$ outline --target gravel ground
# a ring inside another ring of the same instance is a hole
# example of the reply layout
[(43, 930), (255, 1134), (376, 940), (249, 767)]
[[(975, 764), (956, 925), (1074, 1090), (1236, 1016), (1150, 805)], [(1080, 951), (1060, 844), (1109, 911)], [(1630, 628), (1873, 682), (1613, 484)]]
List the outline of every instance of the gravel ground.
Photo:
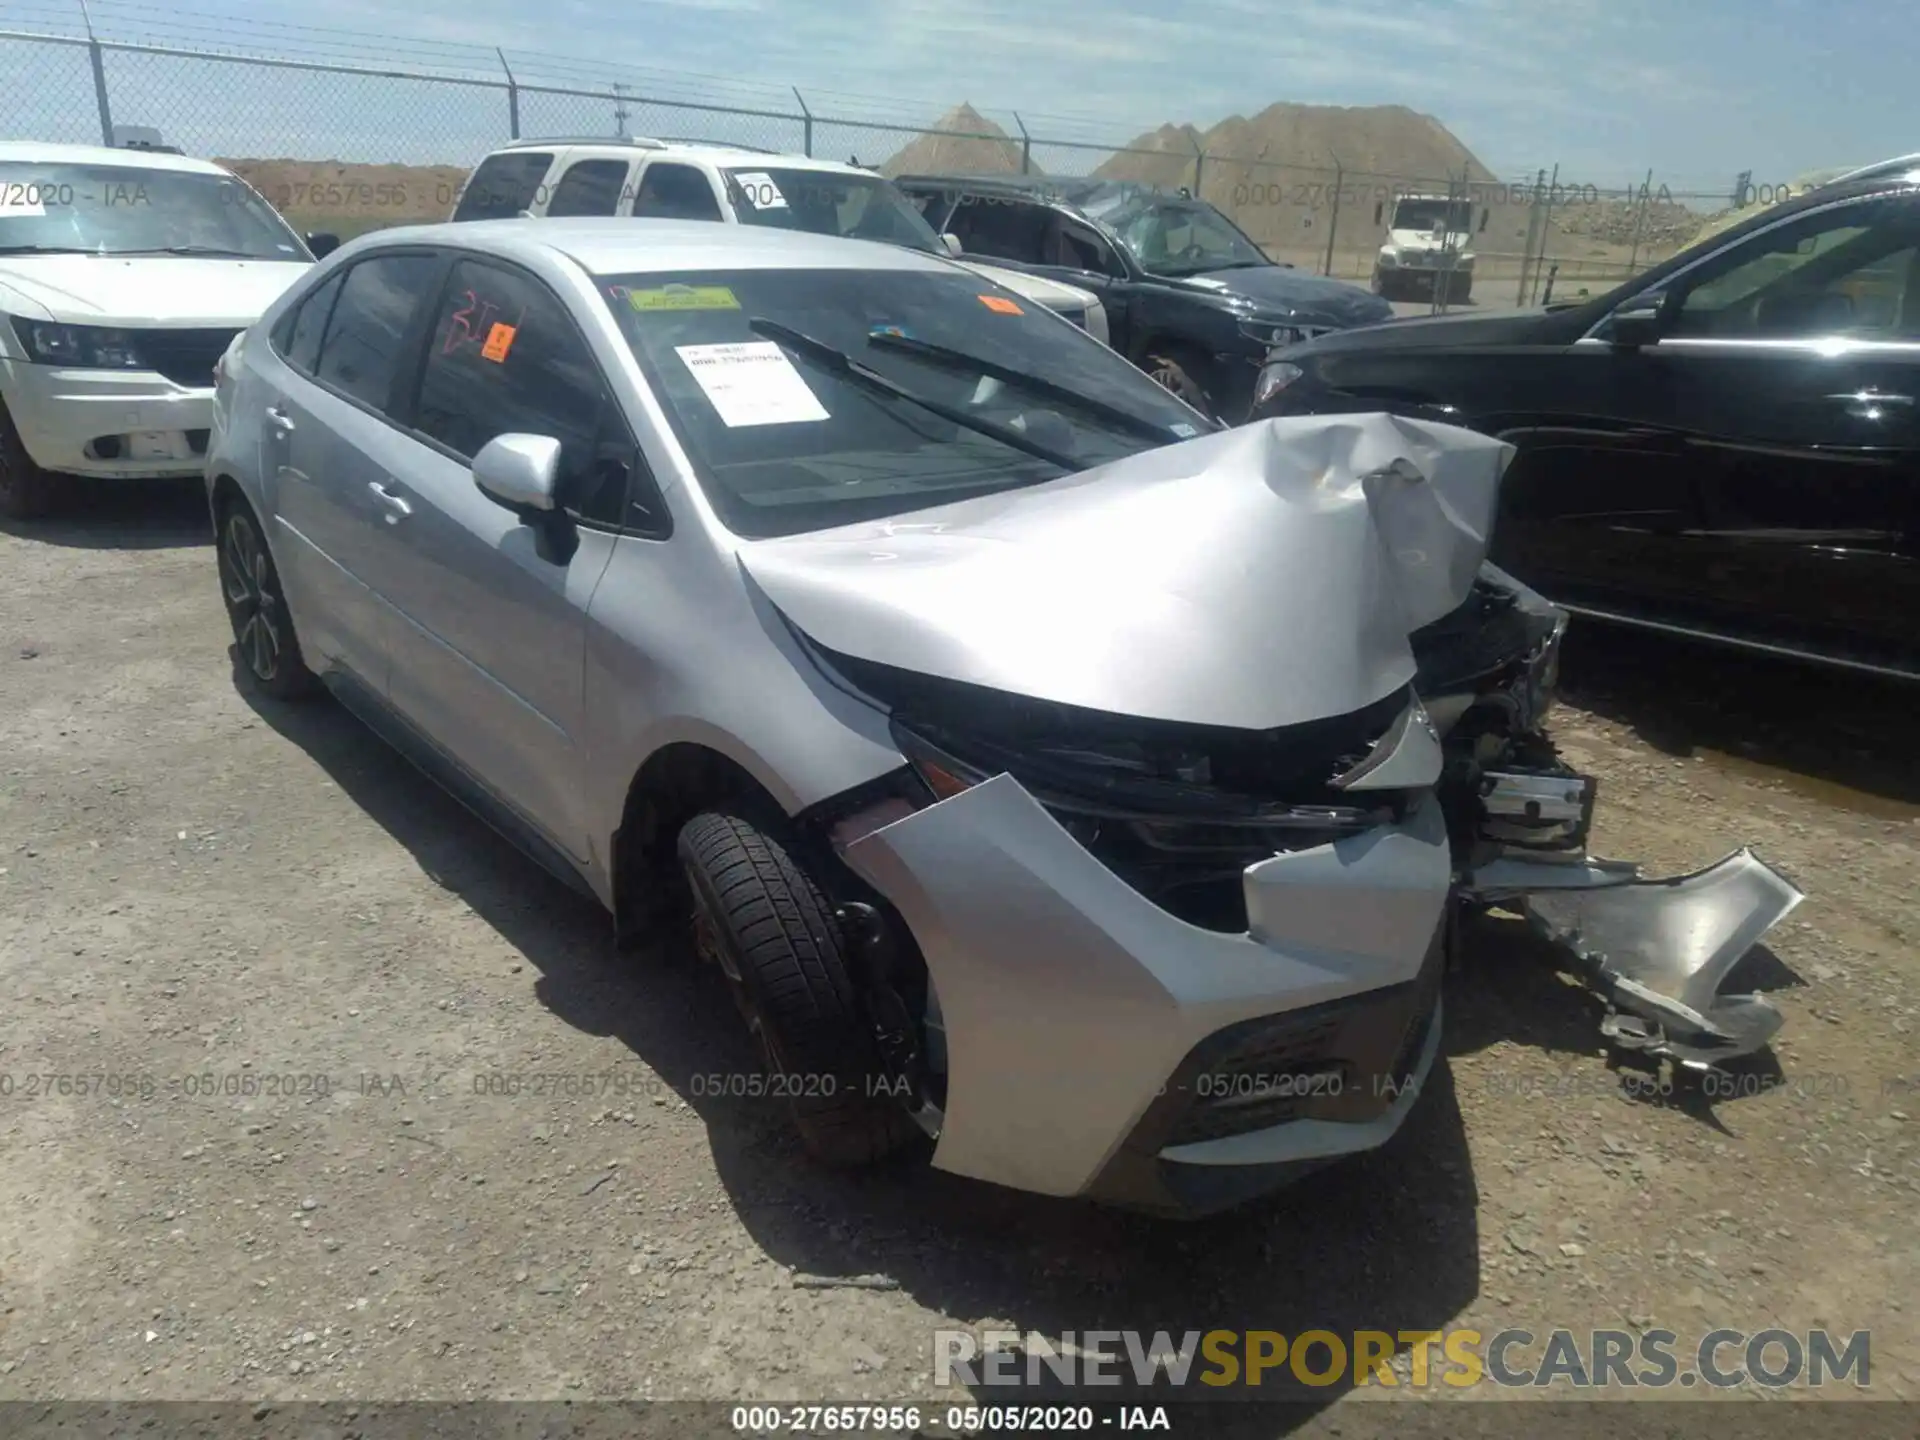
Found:
[[(1914, 950), (1920, 770), (1910, 742), (1912, 693), (1575, 628), (1557, 731), (1571, 759), (1601, 777), (1599, 849), (1678, 870), (1750, 843), (1810, 894), (1751, 965), (1789, 1015), (1775, 1059), (1740, 1076), (1741, 1096), (1628, 1097), (1596, 1040), (1596, 1009), (1508, 919), (1479, 922), (1447, 994), (1446, 1063), (1394, 1143), (1245, 1211), (1196, 1225), (1166, 1225), (915, 1170), (842, 1178), (805, 1164), (768, 1101), (710, 1096), (702, 1077), (754, 1068), (721, 988), (674, 946), (620, 953), (603, 916), (526, 862), (335, 707), (251, 704), (235, 686), (197, 492), (92, 494), (79, 517), (0, 534), (0, 974), (0, 1379), (0, 1398), (339, 1399), (472, 1398), (953, 1399), (930, 1382), (936, 1328), (1385, 1330), (1626, 1327), (1873, 1330), (1873, 1393), (1914, 1398), (1920, 1109)], [(1297, 1422), (1315, 1433), (1374, 1433), (1372, 1386)], [(531, 1093), (549, 1076), (597, 1076), (592, 1094)]]

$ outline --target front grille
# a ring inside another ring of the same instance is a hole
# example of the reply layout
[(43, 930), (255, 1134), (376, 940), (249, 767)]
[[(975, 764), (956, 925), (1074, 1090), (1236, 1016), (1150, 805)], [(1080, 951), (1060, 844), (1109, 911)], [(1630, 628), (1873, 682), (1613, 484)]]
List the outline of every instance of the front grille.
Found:
[(155, 329), (138, 332), (138, 353), (148, 366), (176, 384), (196, 388), (211, 388), (214, 383), (214, 366), (240, 330), (233, 328), (197, 328), (193, 329)]

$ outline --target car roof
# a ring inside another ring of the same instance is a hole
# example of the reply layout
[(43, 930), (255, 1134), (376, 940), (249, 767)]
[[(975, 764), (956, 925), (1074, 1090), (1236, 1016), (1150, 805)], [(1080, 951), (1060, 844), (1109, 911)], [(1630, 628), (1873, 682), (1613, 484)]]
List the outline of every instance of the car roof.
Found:
[(1097, 184), (1076, 178), (1006, 172), (978, 173), (946, 172), (942, 173), (919, 173), (895, 177), (895, 183), (902, 186), (922, 185), (975, 190), (999, 190), (1029, 195), (1041, 200), (1062, 198), (1063, 186)]
[(229, 175), (229, 171), (207, 160), (143, 149), (26, 141), (0, 141), (0, 162), (55, 163), (116, 166), (169, 171)]
[(845, 163), (718, 141), (660, 139), (651, 137), (555, 137), (518, 140), (492, 153), (557, 149), (604, 149), (613, 155), (639, 150), (667, 159), (691, 159), (709, 162), (720, 167), (737, 167), (755, 162), (774, 168), (872, 176), (872, 171)]
[(477, 250), (525, 260), (558, 253), (595, 275), (713, 270), (793, 270), (816, 269), (891, 270), (950, 273), (957, 268), (944, 258), (889, 244), (750, 225), (621, 217), (525, 218), (444, 223), (383, 229), (354, 242), (355, 251), (392, 244), (435, 244)]

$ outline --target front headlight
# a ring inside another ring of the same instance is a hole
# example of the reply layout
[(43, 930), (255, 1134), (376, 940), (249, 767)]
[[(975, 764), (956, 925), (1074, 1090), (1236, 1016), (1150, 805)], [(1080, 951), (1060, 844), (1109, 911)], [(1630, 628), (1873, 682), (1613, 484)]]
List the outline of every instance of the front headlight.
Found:
[(1272, 361), (1262, 367), (1257, 378), (1254, 395), (1254, 404), (1256, 408), (1265, 403), (1301, 377), (1304, 373), (1301, 367), (1287, 362)]
[(1378, 259), (1380, 264), (1384, 266), (1393, 266), (1398, 264), (1401, 252), (1398, 246), (1384, 246), (1379, 252)]
[(132, 334), (122, 330), (103, 327), (61, 324), (13, 317), (13, 328), (30, 362), (84, 368), (142, 369), (148, 367), (137, 351)]
[(1238, 328), (1243, 335), (1260, 344), (1268, 346), (1282, 346), (1296, 344), (1307, 338), (1305, 332), (1298, 327), (1266, 321), (1250, 320), (1240, 322)]

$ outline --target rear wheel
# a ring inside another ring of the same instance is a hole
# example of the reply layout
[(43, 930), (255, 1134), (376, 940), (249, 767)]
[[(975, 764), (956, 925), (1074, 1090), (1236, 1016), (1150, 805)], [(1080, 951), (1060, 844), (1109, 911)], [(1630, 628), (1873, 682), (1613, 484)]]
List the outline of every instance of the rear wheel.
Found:
[(244, 501), (231, 500), (221, 507), (216, 562), (240, 667), (252, 687), (276, 699), (296, 699), (315, 692), (318, 680), (305, 664), (277, 573), (253, 511)]
[(32, 519), (41, 517), (52, 511), (57, 496), (55, 479), (36, 463), (28, 453), (9, 412), (0, 403), (0, 514), (15, 519)]
[(771, 835), (739, 816), (705, 812), (687, 823), (678, 837), (678, 855), (693, 895), (695, 944), (722, 972), (767, 1068), (775, 1097), (783, 1100), (806, 1149), (825, 1164), (848, 1167), (870, 1164), (908, 1144), (921, 1133), (904, 1109), (875, 1084), (884, 1073), (844, 958), (842, 938), (828, 899)]

